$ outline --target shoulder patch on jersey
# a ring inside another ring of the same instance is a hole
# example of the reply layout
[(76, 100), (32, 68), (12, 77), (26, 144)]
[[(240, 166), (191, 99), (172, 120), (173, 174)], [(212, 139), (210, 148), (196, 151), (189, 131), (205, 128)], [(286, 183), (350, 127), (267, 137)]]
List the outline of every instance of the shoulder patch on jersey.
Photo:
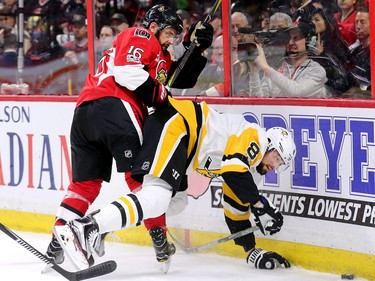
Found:
[(144, 28), (137, 28), (134, 33), (134, 35), (142, 38), (147, 38), (145, 39), (150, 40), (151, 36), (150, 32), (148, 32), (150, 31)]

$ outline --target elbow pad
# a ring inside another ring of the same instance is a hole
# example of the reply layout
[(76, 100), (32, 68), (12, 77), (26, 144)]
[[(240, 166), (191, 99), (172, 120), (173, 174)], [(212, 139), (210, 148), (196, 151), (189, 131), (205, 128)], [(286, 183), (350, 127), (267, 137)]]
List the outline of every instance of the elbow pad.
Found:
[(167, 90), (164, 85), (156, 81), (155, 81), (149, 76), (147, 80), (144, 83), (134, 90), (134, 92), (142, 101), (146, 106), (159, 106), (165, 103), (169, 94)]

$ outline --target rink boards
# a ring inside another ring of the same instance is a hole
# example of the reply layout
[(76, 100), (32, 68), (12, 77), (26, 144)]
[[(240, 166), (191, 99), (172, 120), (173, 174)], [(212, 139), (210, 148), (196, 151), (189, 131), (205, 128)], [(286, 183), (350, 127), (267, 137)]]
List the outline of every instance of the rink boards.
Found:
[[(257, 232), (258, 246), (279, 252), (289, 258), (294, 264), (315, 270), (338, 273), (352, 273), (370, 279), (375, 279), (375, 242), (373, 238), (375, 233), (375, 110), (373, 106), (351, 107), (331, 104), (322, 106), (317, 102), (296, 102), (278, 101), (266, 102), (254, 100), (224, 100), (214, 99), (208, 102), (220, 112), (240, 113), (250, 122), (255, 122), (264, 127), (283, 126), (293, 133), (297, 148), (296, 158), (292, 166), (282, 174), (273, 173), (266, 176), (259, 187), (263, 194), (271, 199), (286, 217), (282, 231), (273, 237), (265, 237)], [(50, 231), (55, 213), (71, 179), (69, 132), (76, 98), (58, 97), (2, 97), (0, 104), (0, 220), (14, 228), (43, 232)], [(181, 215), (168, 218), (168, 224), (184, 243), (197, 244), (208, 242), (228, 233), (223, 217), (221, 182), (210, 181), (198, 175), (192, 175), (189, 179), (189, 205)], [(128, 191), (123, 182), (123, 176), (114, 173), (110, 184), (105, 184), (97, 201), (91, 206), (92, 210), (110, 202)], [(144, 232), (143, 228), (129, 231), (121, 231), (118, 235), (128, 242), (150, 244), (145, 234), (141, 240), (137, 232)], [(244, 257), (243, 251), (231, 242), (213, 249), (221, 253)], [(189, 230), (180, 235), (180, 228)]]

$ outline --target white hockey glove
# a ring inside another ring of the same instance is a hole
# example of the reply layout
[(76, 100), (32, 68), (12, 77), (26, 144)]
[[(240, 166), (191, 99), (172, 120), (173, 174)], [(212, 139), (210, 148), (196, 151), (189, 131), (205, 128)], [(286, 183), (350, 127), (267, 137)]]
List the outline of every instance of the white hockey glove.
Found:
[(276, 253), (271, 251), (271, 252), (258, 248), (254, 248), (249, 254), (247, 258), (247, 263), (255, 268), (262, 269), (266, 269), (271, 270), (277, 267), (281, 267), (290, 268), (291, 266), (288, 260)]
[[(272, 235), (280, 231), (283, 224), (283, 216), (280, 212), (266, 197), (262, 196), (260, 196), (260, 200), (261, 204), (258, 204), (261, 206), (255, 207), (253, 204), (251, 207), (251, 212), (252, 212), (254, 216), (254, 220), (256, 224), (264, 235), (266, 235), (266, 231), (267, 231)], [(272, 219), (267, 222), (265, 226), (264, 227), (260, 217), (266, 214), (269, 215)]]

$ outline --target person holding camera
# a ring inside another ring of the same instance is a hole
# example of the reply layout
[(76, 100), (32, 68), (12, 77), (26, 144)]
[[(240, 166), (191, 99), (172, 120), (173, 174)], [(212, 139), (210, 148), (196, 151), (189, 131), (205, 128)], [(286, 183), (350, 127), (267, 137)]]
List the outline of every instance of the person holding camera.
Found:
[[(269, 66), (263, 48), (257, 43), (256, 48), (246, 63), (248, 64), (250, 71), (249, 75), (250, 93), (251, 96), (271, 97), (293, 97), (316, 98), (324, 98), (329, 97), (329, 92), (325, 89), (325, 84), (327, 80), (325, 69), (318, 63), (313, 60), (309, 57), (309, 47), (315, 34), (313, 25), (302, 21), (298, 21), (284, 31), (289, 34), (289, 40), (286, 44), (286, 55), (280, 67), (276, 70)], [(262, 77), (258, 74), (261, 70), (263, 74)]]

